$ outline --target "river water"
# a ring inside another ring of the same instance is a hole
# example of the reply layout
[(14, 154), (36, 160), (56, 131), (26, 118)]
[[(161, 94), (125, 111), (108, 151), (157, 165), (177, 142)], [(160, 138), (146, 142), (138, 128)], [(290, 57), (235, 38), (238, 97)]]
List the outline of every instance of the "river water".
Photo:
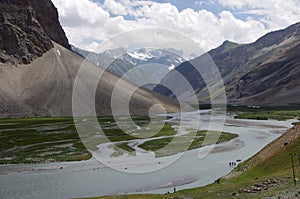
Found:
[[(11, 165), (4, 165), (0, 166), (0, 198), (10, 199), (11, 198), (73, 198), (132, 193), (160, 193), (173, 192), (174, 185), (178, 191), (179, 190), (207, 185), (230, 172), (234, 168), (229, 166), (229, 162), (235, 162), (239, 159), (244, 161), (256, 153), (273, 140), (279, 136), (292, 126), (293, 120), (285, 121), (278, 121), (270, 120), (266, 121), (244, 120), (233, 119), (233, 115), (228, 115), (224, 127), (224, 131), (235, 133), (240, 137), (225, 143), (216, 145), (213, 151), (208, 155), (203, 158), (199, 158), (199, 154), (205, 153), (206, 148), (191, 150), (184, 153), (178, 160), (166, 167), (157, 171), (137, 174), (127, 173), (126, 171), (112, 169), (105, 166), (94, 159), (86, 161), (55, 163)], [(202, 111), (200, 122), (201, 129), (207, 129), (209, 118), (206, 111)], [(130, 162), (131, 166), (136, 169), (148, 167), (151, 169), (152, 165)], [(193, 122), (193, 115), (199, 114), (199, 112), (186, 113), (191, 122)], [(169, 157), (159, 158), (157, 162), (167, 161)], [(129, 157), (122, 160), (128, 165)]]

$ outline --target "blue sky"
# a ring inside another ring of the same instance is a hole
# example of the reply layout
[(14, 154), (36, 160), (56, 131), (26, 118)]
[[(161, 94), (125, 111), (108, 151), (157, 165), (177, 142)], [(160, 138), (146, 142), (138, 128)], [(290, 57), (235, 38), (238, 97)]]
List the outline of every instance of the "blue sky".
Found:
[[(184, 35), (199, 44), (200, 47), (206, 51), (216, 47), (221, 44), (224, 40), (230, 40), (239, 43), (249, 43), (254, 41), (268, 32), (284, 28), (296, 22), (300, 21), (300, 0), (269, 0), (267, 1), (257, 0), (168, 0), (76, 0), (53, 0), (53, 2), (58, 9), (61, 23), (71, 43), (86, 50), (96, 51), (96, 47), (100, 43), (117, 35), (138, 29), (153, 28), (163, 28), (174, 31)], [(146, 38), (158, 42), (154, 38)]]
[(183, 0), (173, 0), (169, 1), (165, 0), (159, 0), (156, 2), (166, 3), (168, 2), (174, 5), (181, 11), (188, 8), (191, 8), (195, 10), (206, 9), (213, 12), (217, 14), (221, 9), (217, 1), (211, 1), (207, 0), (201, 1), (187, 0), (181, 1)]

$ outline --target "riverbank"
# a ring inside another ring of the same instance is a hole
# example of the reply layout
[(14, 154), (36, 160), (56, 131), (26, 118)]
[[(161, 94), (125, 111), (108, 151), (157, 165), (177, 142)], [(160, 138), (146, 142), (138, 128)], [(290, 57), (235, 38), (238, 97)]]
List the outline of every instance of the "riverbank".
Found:
[[(173, 198), (185, 199), (208, 198), (270, 198), (274, 197), (279, 198), (299, 198), (300, 194), (299, 186), (295, 188), (291, 167), (291, 159), (290, 154), (300, 154), (300, 124), (297, 124), (291, 128), (278, 138), (269, 144), (254, 156), (247, 161), (241, 164), (229, 174), (219, 180), (219, 181), (204, 187), (184, 190), (173, 193), (161, 195), (131, 195), (123, 196), (97, 197), (103, 199), (134, 198), (156, 199)], [(295, 164), (295, 170), (296, 174), (299, 174), (300, 168), (296, 162)], [(300, 176), (295, 176), (299, 178)]]

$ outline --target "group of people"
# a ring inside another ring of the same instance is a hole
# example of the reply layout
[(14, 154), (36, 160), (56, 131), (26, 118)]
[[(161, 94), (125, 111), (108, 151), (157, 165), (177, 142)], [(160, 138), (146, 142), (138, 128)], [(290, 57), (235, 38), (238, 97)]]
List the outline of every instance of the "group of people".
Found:
[(234, 167), (238, 164), (235, 162), (229, 162), (229, 165), (230, 167)]

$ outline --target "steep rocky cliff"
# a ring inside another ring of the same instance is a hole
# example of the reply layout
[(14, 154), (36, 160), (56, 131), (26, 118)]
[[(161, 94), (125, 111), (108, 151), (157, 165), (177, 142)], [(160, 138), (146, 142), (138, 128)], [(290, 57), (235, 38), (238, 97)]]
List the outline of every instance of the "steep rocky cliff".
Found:
[(59, 22), (58, 15), (58, 11), (50, 0), (29, 0), (34, 10), (36, 10), (36, 16), (38, 21), (42, 27), (51, 39), (55, 42), (68, 49), (71, 49), (71, 47), (66, 36), (64, 31), (61, 26)]
[(61, 45), (69, 49), (70, 49), (66, 36), (58, 21), (58, 13), (54, 6), (50, 0), (0, 0), (0, 62), (5, 63), (24, 64), (28, 64), (36, 58), (41, 56), (46, 52), (53, 47), (52, 40)]

